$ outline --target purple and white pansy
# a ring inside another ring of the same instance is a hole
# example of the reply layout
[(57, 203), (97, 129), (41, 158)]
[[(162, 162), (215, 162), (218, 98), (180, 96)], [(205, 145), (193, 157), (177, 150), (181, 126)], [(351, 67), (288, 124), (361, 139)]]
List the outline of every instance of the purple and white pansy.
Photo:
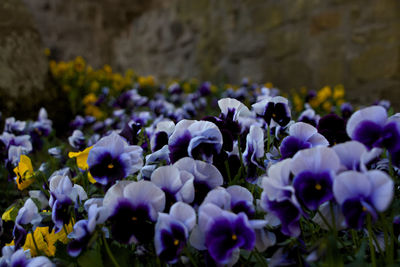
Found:
[(94, 179), (100, 184), (109, 186), (113, 184), (118, 180), (120, 180), (138, 171), (143, 166), (142, 152), (142, 148), (135, 145), (130, 145), (119, 135), (113, 132), (108, 136), (101, 138), (93, 147), (90, 151), (87, 159), (87, 163), (89, 167), (89, 170)]

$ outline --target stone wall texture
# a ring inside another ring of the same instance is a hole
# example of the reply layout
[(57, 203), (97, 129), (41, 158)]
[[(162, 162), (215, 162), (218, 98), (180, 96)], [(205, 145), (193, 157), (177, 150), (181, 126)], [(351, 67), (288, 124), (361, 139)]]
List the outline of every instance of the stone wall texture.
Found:
[(44, 93), (47, 74), (47, 60), (43, 52), (43, 48), (38, 31), (35, 29), (32, 17), (24, 4), (19, 0), (1, 0), (0, 5), (0, 96), (1, 110), (4, 115), (11, 115), (11, 111), (18, 111), (24, 112), (31, 110), (49, 94)]
[(92, 65), (97, 66), (108, 63), (117, 70), (132, 68), (142, 75), (154, 74), (160, 81), (170, 78), (197, 78), (220, 82), (238, 83), (245, 76), (256, 82), (270, 82), (285, 90), (306, 86), (313, 89), (318, 89), (325, 85), (344, 84), (350, 100), (360, 103), (369, 103), (378, 98), (387, 98), (400, 107), (400, 0), (95, 0), (23, 0), (32, 13), (45, 45), (55, 51), (55, 56), (60, 59), (69, 60), (78, 55), (84, 56)]

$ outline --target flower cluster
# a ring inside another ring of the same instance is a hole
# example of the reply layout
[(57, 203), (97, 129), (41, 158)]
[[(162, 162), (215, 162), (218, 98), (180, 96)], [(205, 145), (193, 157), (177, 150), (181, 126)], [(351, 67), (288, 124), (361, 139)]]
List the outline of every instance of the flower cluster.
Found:
[[(392, 114), (379, 104), (354, 111), (348, 103), (322, 117), (317, 112), (331, 96), (335, 101), (328, 105), (338, 105), (344, 94), (342, 87), (325, 88), (308, 100), (308, 104), (294, 112), (292, 103), (275, 89), (250, 83), (246, 80), (238, 87), (229, 87), (219, 95), (213, 95), (216, 87), (209, 83), (173, 83), (149, 97), (142, 94), (144, 88), (156, 88), (152, 77), (139, 77), (133, 86), (131, 81), (120, 85), (108, 66), (99, 72), (88, 69), (81, 57), (70, 63), (51, 63), (53, 75), (61, 79), (68, 78), (74, 88), (86, 94), (82, 99), (84, 107), (98, 107), (101, 116), (86, 111), (86, 115), (77, 115), (71, 123), (67, 141), (51, 136), (52, 124), (43, 108), (35, 122), (6, 118), (4, 133), (0, 136), (1, 158), (4, 164), (2, 179), (8, 181), (19, 192), (3, 212), (0, 232), (2, 251), (0, 266), (107, 265), (120, 266), (142, 264), (218, 265), (255, 264), (276, 266), (298, 265), (389, 264), (399, 264), (399, 220), (400, 114)], [(104, 79), (96, 79), (95, 75), (104, 75)], [(101, 95), (106, 95), (99, 106)]]

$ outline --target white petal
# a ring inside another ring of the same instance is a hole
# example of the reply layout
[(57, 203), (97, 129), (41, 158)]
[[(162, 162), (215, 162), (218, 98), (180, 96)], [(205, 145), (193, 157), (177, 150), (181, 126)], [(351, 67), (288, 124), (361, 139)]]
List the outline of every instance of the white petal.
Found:
[(373, 170), (366, 173), (370, 180), (372, 185), (372, 192), (371, 199), (373, 204), (378, 211), (382, 212), (386, 210), (390, 204), (393, 198), (394, 194), (394, 184), (392, 179), (385, 173), (381, 171), (377, 170)]
[(387, 114), (386, 109), (380, 106), (369, 106), (371, 107), (364, 108), (359, 110), (352, 114), (347, 123), (346, 128), (347, 133), (352, 139), (354, 131), (359, 123), (363, 121), (372, 121), (378, 124), (378, 125), (382, 125), (386, 123), (387, 118)]
[(188, 231), (192, 230), (196, 223), (196, 213), (194, 209), (189, 205), (183, 202), (176, 202), (175, 204), (171, 206), (170, 213), (171, 216), (176, 219), (180, 221), (187, 227)]
[(339, 204), (343, 204), (344, 201), (350, 198), (361, 196), (368, 197), (372, 190), (372, 186), (370, 181), (365, 174), (354, 171), (347, 171), (339, 174), (334, 181), (333, 186), (333, 192), (336, 199)]

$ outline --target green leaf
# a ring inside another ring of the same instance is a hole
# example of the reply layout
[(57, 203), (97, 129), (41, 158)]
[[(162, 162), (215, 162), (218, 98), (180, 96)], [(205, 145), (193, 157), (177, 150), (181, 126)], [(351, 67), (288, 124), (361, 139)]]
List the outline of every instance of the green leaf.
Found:
[(95, 267), (103, 267), (103, 264), (101, 254), (99, 250), (95, 250), (91, 249), (93, 250), (88, 250), (83, 253), (78, 259), (78, 262), (79, 266), (84, 267), (94, 266)]

